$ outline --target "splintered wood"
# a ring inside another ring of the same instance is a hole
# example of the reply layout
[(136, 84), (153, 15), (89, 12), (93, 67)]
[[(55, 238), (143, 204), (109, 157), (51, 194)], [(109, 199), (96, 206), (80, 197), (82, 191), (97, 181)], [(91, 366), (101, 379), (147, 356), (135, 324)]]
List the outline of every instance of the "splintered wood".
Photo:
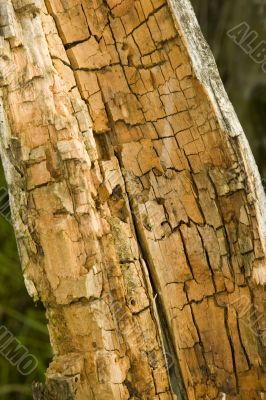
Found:
[[(168, 1), (154, 0), (0, 0), (1, 143), (4, 166), (10, 188), (13, 217), (26, 286), (32, 297), (41, 299), (46, 306), (51, 342), (55, 356), (47, 372), (45, 399), (106, 400), (146, 399), (229, 400), (264, 399), (266, 392), (265, 358), (266, 329), (264, 285), (266, 281), (265, 238), (261, 230), (257, 204), (261, 200), (250, 182), (250, 171), (254, 166), (242, 157), (240, 133), (229, 135), (210, 94), (195, 72), (189, 49), (189, 29), (183, 33), (187, 20), (177, 13), (182, 4), (189, 6), (185, 0)], [(187, 16), (194, 18), (189, 7)]]

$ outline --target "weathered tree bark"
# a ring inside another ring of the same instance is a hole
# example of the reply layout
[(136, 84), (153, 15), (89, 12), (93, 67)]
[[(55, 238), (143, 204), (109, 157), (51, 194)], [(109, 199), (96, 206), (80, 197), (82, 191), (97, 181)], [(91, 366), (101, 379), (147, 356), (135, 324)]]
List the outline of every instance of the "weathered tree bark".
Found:
[(49, 399), (189, 399), (223, 399), (240, 400), (263, 399), (266, 393), (265, 356), (265, 285), (266, 279), (265, 252), (265, 201), (257, 170), (244, 135), (221, 84), (213, 59), (201, 35), (190, 5), (186, 0), (0, 0), (1, 48), (1, 138), (2, 156), (9, 186), (14, 223), (27, 290), (35, 298), (40, 298), (46, 306), (51, 341), (55, 356), (47, 372), (46, 388), (34, 386), (34, 397)]
[[(258, 50), (262, 48), (266, 35), (266, 25), (265, 20), (266, 4), (266, 0), (236, 0), (233, 2), (229, 0), (192, 0), (197, 15), (204, 34), (208, 41), (213, 52), (218, 65), (220, 73), (224, 81), (229, 97), (236, 108), (237, 114), (242, 124), (260, 169), (262, 177), (266, 181), (266, 162), (265, 158), (266, 146), (266, 142), (264, 124), (264, 119), (266, 104), (266, 88), (265, 69), (263, 66), (263, 51), (259, 54)], [(232, 37), (232, 31), (236, 33), (235, 27), (238, 27), (239, 36), (237, 42)], [(253, 52), (257, 53), (262, 57), (260, 63), (258, 58), (254, 58)], [(243, 24), (247, 27), (246, 36)]]

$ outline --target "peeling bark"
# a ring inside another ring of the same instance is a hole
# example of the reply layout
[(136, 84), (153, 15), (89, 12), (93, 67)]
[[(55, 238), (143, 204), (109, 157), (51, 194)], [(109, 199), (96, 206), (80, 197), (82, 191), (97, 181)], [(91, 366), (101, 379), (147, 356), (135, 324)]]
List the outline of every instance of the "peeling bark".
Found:
[(31, 296), (41, 299), (46, 307), (54, 359), (47, 371), (46, 388), (34, 385), (34, 399), (189, 399), (221, 399), (240, 400), (263, 399), (266, 392), (265, 367), (265, 200), (258, 173), (247, 142), (222, 86), (212, 57), (201, 35), (188, 0), (45, 0), (0, 0), (1, 54), (1, 139), (2, 157), (9, 186), (14, 223), (26, 286)]

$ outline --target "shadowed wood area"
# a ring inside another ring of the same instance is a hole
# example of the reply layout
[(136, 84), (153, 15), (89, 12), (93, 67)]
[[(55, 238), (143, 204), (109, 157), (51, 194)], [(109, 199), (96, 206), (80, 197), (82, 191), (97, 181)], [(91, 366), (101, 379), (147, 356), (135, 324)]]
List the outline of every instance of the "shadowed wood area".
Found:
[(33, 390), (35, 399), (112, 400), (140, 399), (237, 400), (263, 399), (266, 392), (265, 359), (265, 200), (256, 166), (244, 135), (222, 86), (212, 57), (199, 29), (189, 2), (184, 0), (9, 0), (0, 2), (0, 24), (3, 36), (1, 47), (1, 144), (5, 170), (10, 189), (11, 205), (26, 287), (33, 298), (41, 298), (46, 308), (51, 342), (55, 356), (47, 371), (46, 388), (36, 383)]

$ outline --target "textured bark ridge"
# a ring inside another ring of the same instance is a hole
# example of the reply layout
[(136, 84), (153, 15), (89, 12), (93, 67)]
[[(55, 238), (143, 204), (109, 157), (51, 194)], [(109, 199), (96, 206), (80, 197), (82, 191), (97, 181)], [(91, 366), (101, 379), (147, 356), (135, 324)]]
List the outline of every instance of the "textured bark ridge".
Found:
[(55, 356), (47, 372), (46, 388), (34, 386), (35, 399), (122, 399), (183, 399), (194, 400), (221, 399), (240, 400), (263, 399), (266, 392), (265, 367), (266, 326), (264, 285), (266, 281), (265, 252), (265, 203), (256, 169), (243, 134), (224, 92), (211, 57), (198, 29), (190, 4), (183, 0), (88, 0), (0, 0), (1, 51), (1, 138), (2, 156), (10, 189), (13, 216), (27, 290), (35, 298), (40, 298), (46, 306), (51, 341)]

